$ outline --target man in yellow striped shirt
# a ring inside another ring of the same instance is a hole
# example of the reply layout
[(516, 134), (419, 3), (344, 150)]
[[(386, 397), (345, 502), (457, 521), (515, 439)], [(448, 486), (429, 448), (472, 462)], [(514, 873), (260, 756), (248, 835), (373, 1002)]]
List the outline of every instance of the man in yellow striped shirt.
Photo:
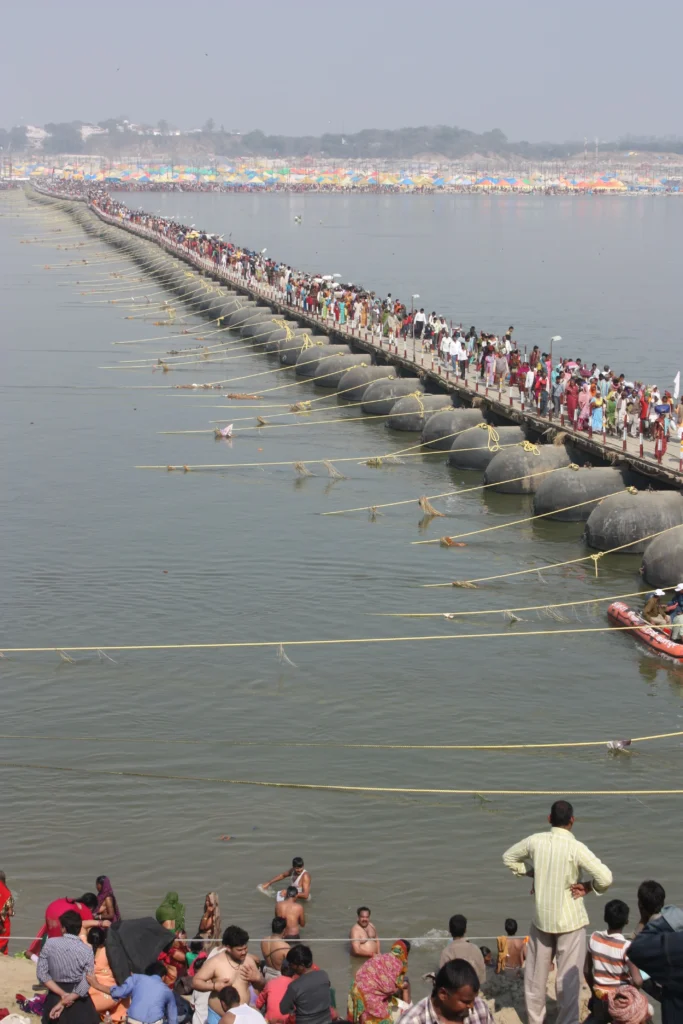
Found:
[(557, 996), (559, 1013), (556, 1024), (578, 1024), (580, 991), (586, 948), (585, 926), (589, 920), (582, 898), (589, 892), (604, 893), (612, 883), (612, 872), (585, 845), (577, 841), (572, 832), (574, 818), (572, 804), (560, 799), (552, 805), (549, 819), (551, 830), (532, 835), (511, 847), (503, 855), (504, 864), (518, 876), (534, 878), (535, 913), (531, 927), (525, 965), (525, 999), (529, 1024), (543, 1024), (546, 1014), (546, 986), (553, 959), (557, 962)]

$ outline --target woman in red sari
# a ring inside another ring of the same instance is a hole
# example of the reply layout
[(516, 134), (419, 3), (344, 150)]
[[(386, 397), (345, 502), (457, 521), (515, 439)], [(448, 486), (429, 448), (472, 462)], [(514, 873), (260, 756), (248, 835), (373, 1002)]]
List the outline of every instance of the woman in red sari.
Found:
[(573, 377), (567, 386), (566, 395), (566, 404), (568, 420), (570, 425), (574, 425), (575, 416), (578, 405), (579, 387), (575, 379)]
[(11, 928), (11, 918), (14, 914), (14, 902), (12, 894), (6, 884), (6, 877), (4, 871), (0, 871), (0, 955), (8, 955), (8, 947)]
[[(653, 434), (655, 442), (657, 455), (661, 458), (666, 454), (668, 443), (668, 435), (665, 428), (665, 419), (663, 415), (659, 415), (653, 426)], [(0, 894), (0, 900), (2, 898)]]
[(60, 937), (62, 933), (59, 919), (61, 915), (67, 911), (76, 911), (81, 917), (85, 929), (102, 923), (95, 918), (95, 912), (97, 905), (97, 896), (92, 893), (86, 893), (77, 900), (66, 898), (57, 899), (47, 906), (45, 913), (45, 924), (27, 951), (27, 956), (31, 958), (39, 955), (46, 938)]

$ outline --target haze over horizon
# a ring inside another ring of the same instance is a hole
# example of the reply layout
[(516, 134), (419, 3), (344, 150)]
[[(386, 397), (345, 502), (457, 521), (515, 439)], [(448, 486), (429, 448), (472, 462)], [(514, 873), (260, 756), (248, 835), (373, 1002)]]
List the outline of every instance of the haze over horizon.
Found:
[(201, 126), (208, 117), (229, 130), (291, 135), (355, 132), (365, 128), (393, 129), (411, 125), (454, 125), (477, 132), (500, 128), (510, 140), (549, 141), (612, 139), (626, 135), (682, 135), (678, 98), (678, 37), (683, 24), (682, 6), (664, 0), (655, 18), (645, 19), (633, 0), (599, 5), (578, 0), (568, 9), (530, 0), (524, 8), (500, 0), (475, 6), (443, 0), (418, 8), (409, 0), (370, 4), (349, 0), (343, 7), (300, 0), (293, 7), (269, 0), (243, 7), (212, 5), (191, 8), (177, 0), (120, 1), (112, 10), (73, 0), (66, 6), (38, 0), (32, 5), (9, 5), (3, 15), (7, 47), (3, 57), (4, 89), (0, 98), (0, 125), (101, 119), (119, 115), (154, 124), (163, 118), (185, 128)]

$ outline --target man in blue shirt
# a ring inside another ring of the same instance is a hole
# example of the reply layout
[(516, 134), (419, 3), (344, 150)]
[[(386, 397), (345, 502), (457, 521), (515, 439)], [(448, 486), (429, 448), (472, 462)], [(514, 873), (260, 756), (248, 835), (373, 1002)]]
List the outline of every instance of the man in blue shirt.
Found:
[(131, 1000), (128, 1012), (128, 1024), (161, 1024), (165, 1020), (170, 1024), (177, 1024), (177, 1009), (173, 993), (162, 980), (165, 970), (162, 964), (156, 962), (147, 967), (144, 974), (131, 974), (123, 984), (110, 987), (101, 984), (94, 974), (88, 976), (87, 980), (92, 987), (118, 1000), (131, 996)]
[(671, 616), (671, 620), (674, 626), (671, 632), (671, 641), (679, 641), (683, 632), (683, 583), (679, 583), (675, 589), (672, 602), (666, 609)]

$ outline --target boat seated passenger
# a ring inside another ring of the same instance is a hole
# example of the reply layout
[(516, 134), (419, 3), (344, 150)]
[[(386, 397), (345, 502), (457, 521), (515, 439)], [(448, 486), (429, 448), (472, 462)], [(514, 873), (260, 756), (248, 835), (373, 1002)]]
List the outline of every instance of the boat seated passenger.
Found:
[(652, 594), (644, 606), (642, 614), (644, 619), (651, 625), (656, 626), (663, 626), (671, 623), (671, 619), (662, 600), (665, 596), (665, 592), (660, 589), (656, 589)]

